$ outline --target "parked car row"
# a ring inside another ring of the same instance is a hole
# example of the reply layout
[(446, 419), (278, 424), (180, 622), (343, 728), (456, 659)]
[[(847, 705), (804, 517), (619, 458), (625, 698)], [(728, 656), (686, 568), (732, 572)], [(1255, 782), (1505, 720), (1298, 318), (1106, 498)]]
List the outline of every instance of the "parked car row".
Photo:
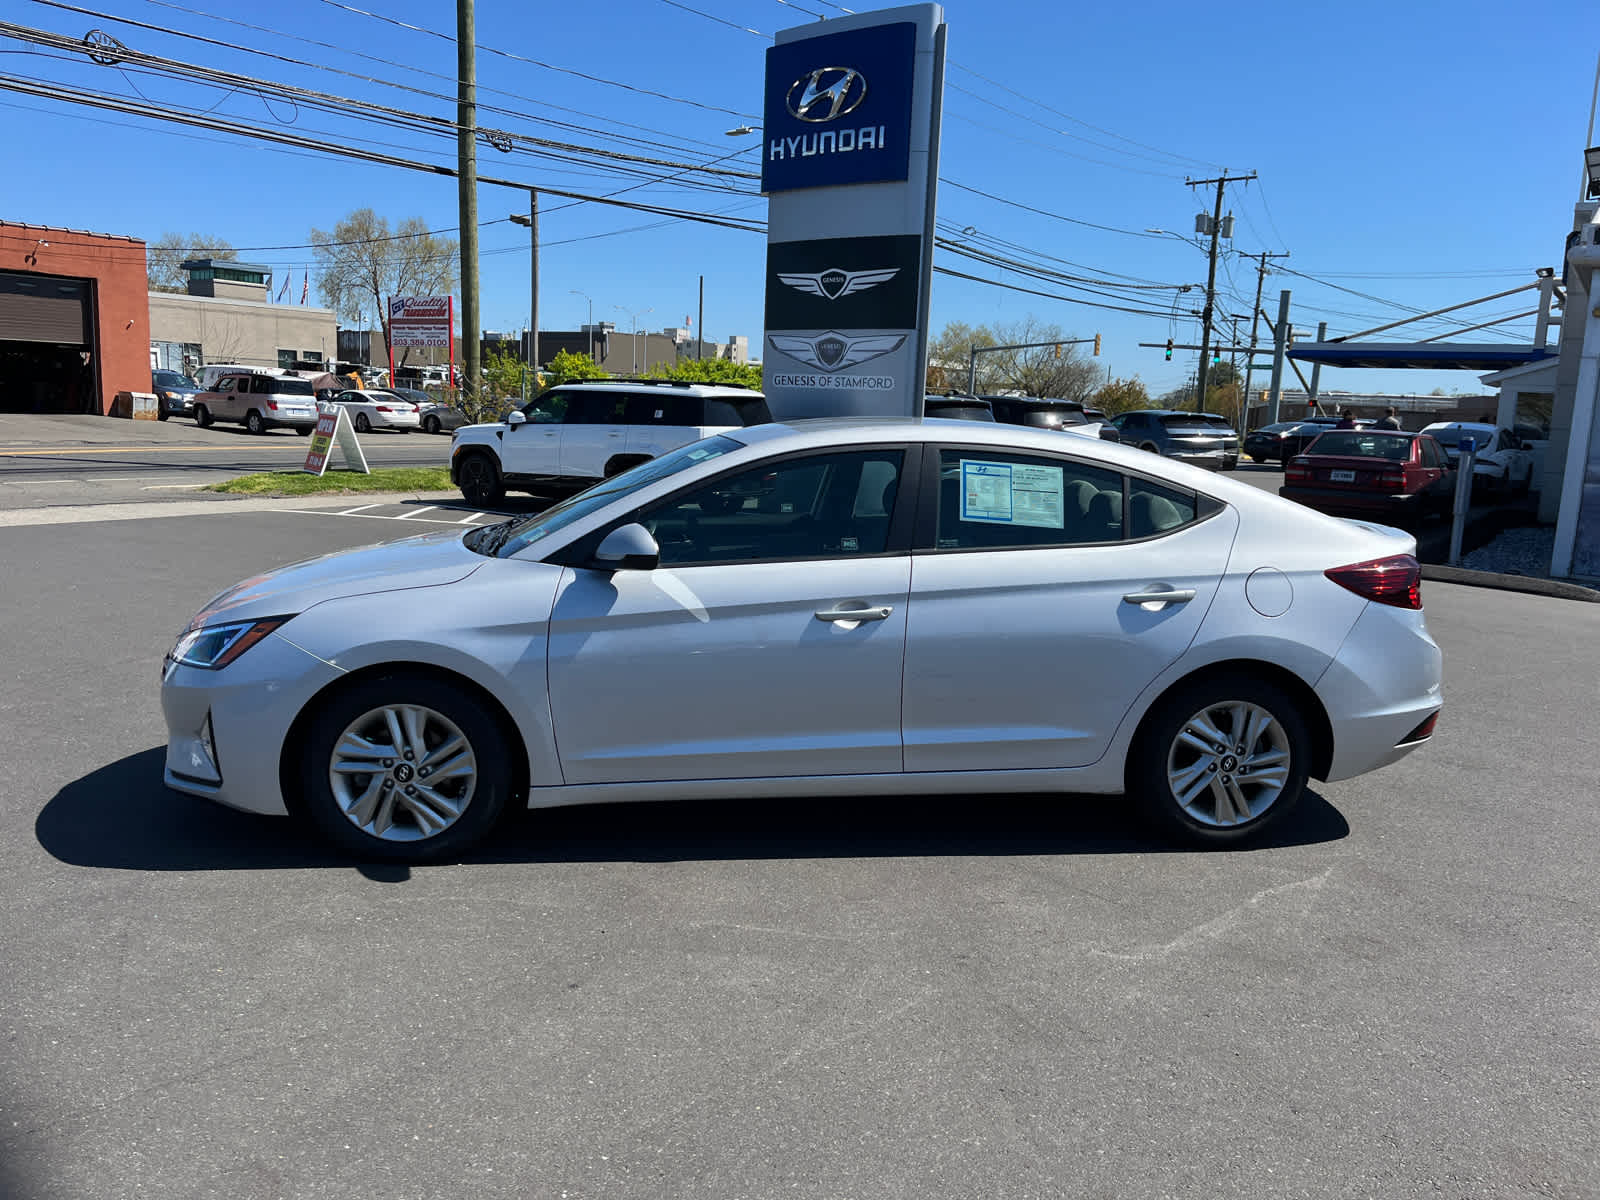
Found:
[(438, 402), (426, 392), (396, 388), (351, 389), (337, 387), (336, 376), (251, 369), (211, 374), (209, 388), (175, 372), (153, 371), (161, 420), (177, 414), (191, 416), (200, 427), (208, 427), (219, 421), (240, 424), (256, 435), (277, 428), (290, 428), (305, 437), (315, 428), (320, 403), (334, 403), (346, 409), (357, 432), (422, 430), (437, 434), (461, 427), (467, 421), (459, 409)]

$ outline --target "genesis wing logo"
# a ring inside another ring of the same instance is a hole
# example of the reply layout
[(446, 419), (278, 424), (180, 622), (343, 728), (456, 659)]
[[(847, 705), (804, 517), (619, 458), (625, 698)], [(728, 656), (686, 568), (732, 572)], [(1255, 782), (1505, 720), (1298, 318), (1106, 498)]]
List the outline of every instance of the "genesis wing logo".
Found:
[(828, 300), (840, 299), (888, 282), (899, 273), (899, 268), (880, 269), (850, 272), (834, 268), (815, 273), (779, 273), (778, 278), (781, 282), (803, 293), (820, 296)]
[(829, 331), (812, 337), (772, 334), (769, 339), (774, 348), (810, 366), (829, 372), (837, 372), (894, 352), (906, 342), (907, 334), (885, 334), (854, 337), (835, 331)]

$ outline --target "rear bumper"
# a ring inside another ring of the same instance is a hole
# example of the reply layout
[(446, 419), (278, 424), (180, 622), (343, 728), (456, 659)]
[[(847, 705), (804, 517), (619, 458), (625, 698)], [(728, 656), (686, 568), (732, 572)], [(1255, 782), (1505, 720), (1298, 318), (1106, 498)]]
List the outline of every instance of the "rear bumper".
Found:
[(1335, 745), (1327, 781), (1345, 779), (1383, 767), (1409, 754), (1428, 740), (1406, 741), (1419, 726), (1442, 706), (1442, 654), (1426, 629), (1423, 612), (1369, 602), (1314, 689), (1327, 710)]
[(1351, 513), (1380, 518), (1386, 517), (1402, 518), (1423, 513), (1426, 509), (1424, 498), (1420, 493), (1366, 493), (1334, 488), (1325, 488), (1287, 485), (1279, 488), (1280, 496), (1303, 504), (1318, 511), (1337, 514)]

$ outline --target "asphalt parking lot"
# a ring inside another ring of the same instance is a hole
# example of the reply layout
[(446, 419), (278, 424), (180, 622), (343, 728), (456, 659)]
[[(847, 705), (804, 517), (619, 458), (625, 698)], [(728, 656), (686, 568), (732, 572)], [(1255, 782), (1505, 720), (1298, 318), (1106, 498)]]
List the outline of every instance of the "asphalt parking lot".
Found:
[(1187, 853), (1148, 842), (1107, 798), (991, 798), (609, 807), (528, 814), (467, 863), (412, 869), (362, 867), (324, 851), (289, 822), (247, 817), (163, 789), (158, 661), (192, 611), (219, 588), (264, 566), (412, 532), (395, 514), (223, 511), (176, 519), (0, 528), (7, 613), (0, 714), (10, 742), (1, 812), (0, 1197), (306, 1197), (1553, 1196), (1600, 1196), (1600, 967), (1594, 803), (1600, 751), (1592, 729), (1600, 678), (1600, 606), (1425, 583), (1430, 626), (1445, 649), (1447, 707), (1434, 744), (1384, 772), (1316, 789), (1276, 842), (1244, 853)]

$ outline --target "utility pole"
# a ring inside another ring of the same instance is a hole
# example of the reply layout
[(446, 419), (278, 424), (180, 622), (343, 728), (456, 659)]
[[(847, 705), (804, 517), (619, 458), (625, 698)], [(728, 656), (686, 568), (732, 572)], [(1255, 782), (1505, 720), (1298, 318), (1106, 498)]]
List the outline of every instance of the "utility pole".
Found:
[(1252, 318), (1250, 349), (1251, 353), (1247, 358), (1244, 384), (1245, 402), (1245, 422), (1248, 423), (1251, 376), (1253, 372), (1254, 360), (1254, 353), (1258, 345), (1258, 326), (1264, 281), (1267, 270), (1267, 260), (1271, 258), (1289, 258), (1289, 251), (1278, 253), (1261, 252), (1256, 255), (1247, 255), (1243, 257), (1258, 259), (1258, 284)]
[(1258, 178), (1254, 172), (1241, 176), (1230, 176), (1225, 169), (1221, 177), (1204, 180), (1185, 180), (1191, 186), (1217, 185), (1214, 211), (1210, 223), (1210, 240), (1208, 278), (1205, 303), (1202, 315), (1202, 347), (1197, 379), (1198, 393), (1196, 411), (1204, 411), (1215, 295), (1215, 282), (1219, 236), (1221, 232), (1222, 214), (1225, 186), (1231, 182), (1248, 182)]
[(1289, 337), (1290, 325), (1289, 315), (1291, 292), (1286, 289), (1280, 292), (1279, 313), (1277, 323), (1269, 402), (1268, 424), (1277, 423), (1280, 418), (1280, 401), (1282, 374)]
[(697, 361), (703, 358), (703, 348), (705, 335), (704, 322), (704, 278), (702, 273), (699, 277), (698, 331), (696, 340), (697, 350), (696, 357)]
[(481, 375), (481, 324), (479, 308), (478, 238), (476, 151), (475, 0), (457, 0), (458, 88), (458, 162), (462, 338), (463, 399), (470, 402), (476, 399)]

